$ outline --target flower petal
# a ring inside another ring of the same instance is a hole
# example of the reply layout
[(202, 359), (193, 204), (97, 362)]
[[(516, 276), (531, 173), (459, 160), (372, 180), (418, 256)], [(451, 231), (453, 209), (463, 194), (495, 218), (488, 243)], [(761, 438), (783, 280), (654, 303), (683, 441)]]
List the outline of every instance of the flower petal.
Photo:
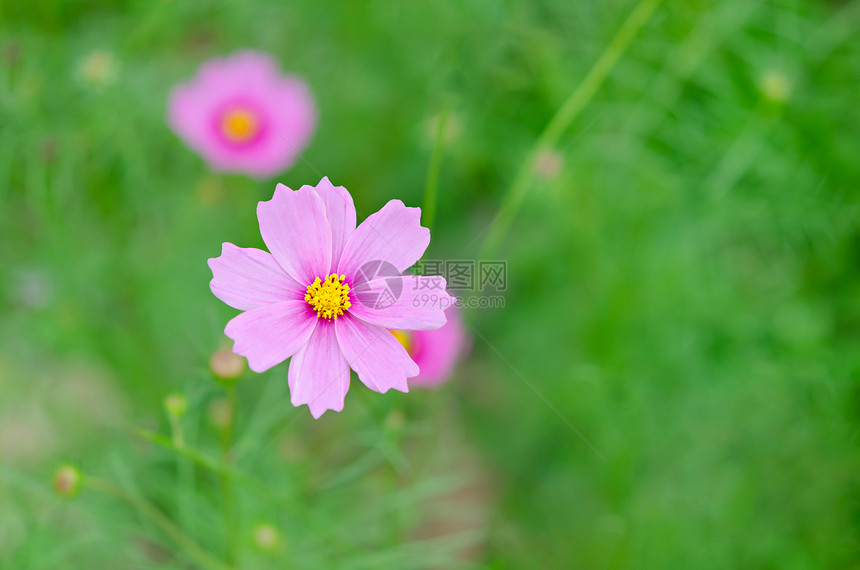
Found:
[(294, 192), (282, 184), (278, 184), (273, 199), (258, 203), (257, 212), (261, 233), (265, 243), (280, 266), (292, 277), (301, 284), (306, 286), (314, 281), (315, 277), (325, 277), (331, 268), (332, 240), (331, 231), (325, 213), (325, 205), (315, 192), (307, 187)]
[(408, 392), (407, 378), (418, 375), (419, 369), (402, 346), (389, 331), (383, 328), (365, 323), (358, 319), (347, 316), (335, 320), (338, 343), (350, 367), (355, 370), (359, 378), (368, 388), (383, 394), (392, 388), (404, 392)]
[(332, 253), (331, 266), (336, 268), (347, 241), (356, 228), (356, 212), (353, 200), (349, 192), (342, 186), (333, 186), (327, 177), (323, 177), (316, 187), (305, 186), (301, 188), (310, 188), (320, 197), (325, 205), (327, 218), (331, 229), (332, 239)]
[(307, 84), (296, 76), (288, 76), (279, 80), (276, 85), (268, 88), (264, 106), (269, 130), (272, 135), (265, 148), (249, 149), (249, 154), (259, 155), (260, 164), (271, 164), (276, 173), (294, 164), (310, 141), (315, 131), (318, 120), (318, 114), (313, 96)]
[(224, 333), (234, 341), (233, 352), (247, 358), (251, 370), (258, 373), (263, 372), (285, 360), (297, 352), (308, 342), (318, 320), (304, 301), (293, 300), (264, 305), (260, 307), (243, 313), (229, 321)]
[(380, 260), (389, 262), (401, 273), (418, 261), (430, 243), (430, 230), (420, 225), (420, 208), (407, 208), (400, 200), (391, 200), (381, 209), (364, 220), (353, 233), (347, 242), (338, 265), (338, 273), (344, 273), (349, 277), (356, 273), (362, 265), (368, 262)]
[(377, 278), (354, 286), (351, 292), (354, 300), (349, 310), (350, 314), (368, 323), (391, 329), (410, 330), (430, 330), (439, 328), (446, 323), (445, 310), (457, 301), (445, 291), (446, 280), (439, 276), (401, 275), (403, 276)]
[[(196, 78), (198, 82), (210, 86), (224, 85), (241, 90), (275, 83), (280, 77), (278, 62), (267, 53), (247, 49), (238, 51), (224, 57), (211, 60), (201, 65)], [(229, 78), (241, 79), (241, 83), (230, 83)]]
[(292, 357), (288, 376), (292, 404), (296, 407), (307, 403), (314, 418), (318, 418), (327, 410), (342, 411), (344, 403), (344, 399), (349, 387), (350, 370), (337, 342), (334, 325), (321, 320), (307, 344)]
[(459, 359), (467, 355), (471, 347), (471, 337), (467, 334), (460, 311), (456, 306), (452, 306), (446, 312), (447, 323), (439, 329), (427, 331), (415, 331), (411, 337), (411, 346), (408, 352), (420, 369), (420, 374), (410, 381), (413, 386), (433, 386), (443, 383), (450, 378)]
[(221, 256), (207, 260), (213, 274), (210, 287), (215, 296), (230, 306), (244, 311), (251, 310), (266, 304), (289, 300), (303, 299), (305, 288), (288, 275), (268, 252), (253, 248), (240, 248), (231, 243), (223, 243)]

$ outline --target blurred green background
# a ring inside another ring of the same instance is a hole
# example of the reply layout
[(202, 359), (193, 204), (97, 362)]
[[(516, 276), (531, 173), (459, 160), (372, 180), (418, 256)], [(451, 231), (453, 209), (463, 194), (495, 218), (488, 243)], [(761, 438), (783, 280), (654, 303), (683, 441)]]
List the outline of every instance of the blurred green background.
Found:
[[(384, 2), (13, 0), (0, 6), (0, 569), (209, 567), (139, 503), (88, 488), (69, 501), (51, 491), (53, 468), (65, 460), (155, 509), (217, 562), (232, 550), (238, 568), (856, 568), (860, 562), (860, 390), (860, 207), (860, 1), (668, 0), (659, 4), (552, 147), (531, 165), (528, 158), (545, 127), (598, 61), (636, 5), (635, 1), (487, 0)], [(528, 175), (521, 204), (492, 257), (509, 263), (505, 308), (466, 311), (475, 346), (450, 383), (438, 390), (376, 395), (354, 380), (343, 412), (317, 420), (289, 404), (285, 365), (239, 381), (234, 447), (225, 460), (219, 454), (218, 412), (225, 400), (206, 366), (234, 312), (209, 293), (206, 259), (219, 255), (221, 241), (262, 248), (255, 216), (255, 202), (270, 198), (276, 180), (294, 188), (327, 177), (352, 191), (361, 219), (394, 197), (421, 206), (438, 116), (446, 116), (431, 257), (476, 259), (520, 168)], [(319, 105), (321, 123), (301, 163), (271, 181), (214, 174), (166, 128), (166, 95), (206, 60), (242, 48), (265, 50), (309, 82)], [(184, 437), (198, 457), (137, 431), (171, 433), (161, 402), (172, 391), (187, 395)], [(270, 524), (281, 535), (278, 546), (260, 544), (259, 523)], [(226, 464), (234, 464), (232, 498), (222, 491)]]

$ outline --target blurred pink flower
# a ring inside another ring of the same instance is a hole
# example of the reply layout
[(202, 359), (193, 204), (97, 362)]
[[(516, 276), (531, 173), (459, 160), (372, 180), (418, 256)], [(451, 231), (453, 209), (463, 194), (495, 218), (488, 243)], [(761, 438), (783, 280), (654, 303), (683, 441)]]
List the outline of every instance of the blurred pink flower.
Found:
[(329, 409), (342, 411), (352, 368), (367, 387), (382, 394), (391, 388), (408, 392), (406, 379), (417, 375), (420, 369), (388, 329), (423, 330), (440, 328), (446, 321), (444, 309), (452, 304), (444, 278), (400, 275), (422, 256), (430, 241), (430, 231), (420, 225), (420, 208), (407, 208), (400, 200), (393, 200), (356, 227), (356, 213), (350, 193), (324, 177), (316, 187), (304, 185), (296, 192), (279, 183), (272, 200), (258, 203), (257, 212), (261, 234), (270, 252), (223, 243), (221, 256), (208, 260), (214, 276), (209, 286), (217, 297), (229, 305), (244, 312), (229, 321), (224, 332), (235, 341), (233, 351), (247, 358), (250, 369), (260, 373), (291, 357), (288, 378), (293, 406), (308, 404), (315, 419)]
[(395, 330), (391, 331), (404, 347), (420, 369), (420, 373), (409, 382), (414, 386), (429, 387), (437, 386), (449, 380), (458, 361), (468, 353), (471, 347), (471, 339), (467, 336), (459, 309), (453, 306), (446, 310), (447, 323), (442, 327), (435, 330), (427, 330), (409, 331)]
[(242, 51), (222, 59), (212, 60), (202, 65), (194, 79), (173, 89), (168, 102), (168, 124), (186, 144), (201, 155), (214, 170), (244, 173), (257, 178), (266, 178), (279, 173), (291, 166), (310, 140), (316, 125), (317, 115), (312, 96), (306, 84), (295, 76), (281, 76), (276, 62), (267, 54), (251, 51)]

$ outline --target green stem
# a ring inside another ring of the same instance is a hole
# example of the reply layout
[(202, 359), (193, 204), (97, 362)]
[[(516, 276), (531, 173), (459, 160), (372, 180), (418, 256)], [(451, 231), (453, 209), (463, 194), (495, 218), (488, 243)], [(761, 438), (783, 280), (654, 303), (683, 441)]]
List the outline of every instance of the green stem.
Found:
[[(180, 484), (178, 488), (176, 501), (177, 505), (177, 520), (181, 526), (189, 520), (189, 515), (191, 508), (188, 499), (190, 495), (189, 492), (193, 484), (193, 465), (185, 458), (180, 455), (175, 455), (176, 462), (177, 476)], [(171, 431), (171, 441), (173, 446), (178, 449), (184, 449), (185, 443), (180, 417), (172, 413), (168, 413), (169, 420)]]
[(506, 235), (514, 218), (527, 194), (534, 177), (534, 162), (541, 152), (554, 148), (565, 131), (589, 102), (628, 47), (637, 33), (646, 23), (661, 0), (641, 0), (621, 27), (584, 79), (561, 106), (547, 125), (518, 171), (502, 202), (499, 210), (491, 225), (480, 254), (481, 259), (492, 257)]
[[(222, 498), (226, 538), (225, 542), (226, 548), (225, 557), (228, 564), (233, 566), (236, 562), (237, 542), (236, 506), (232, 472), (226, 470), (221, 473)], [(236, 386), (231, 384), (224, 387), (230, 408), (230, 418), (221, 435), (221, 448), (223, 464), (229, 467), (232, 463), (231, 450), (237, 409)]]
[(447, 119), (447, 113), (443, 112), (438, 115), (437, 120), (434, 148), (428, 169), (425, 188), (424, 201), (422, 211), (423, 218), (422, 221), (426, 227), (432, 231), (432, 228), (435, 217), (436, 207), (438, 192), (438, 181), (444, 142), (444, 136)]
[(131, 494), (111, 482), (98, 478), (86, 476), (83, 480), (84, 487), (111, 495), (127, 502), (144, 516), (148, 518), (154, 523), (183, 550), (193, 560), (202, 567), (211, 570), (232, 570), (232, 566), (226, 566), (212, 556), (202, 547), (182, 532), (167, 516), (146, 500)]
[(184, 447), (184, 441), (183, 432), (181, 426), (180, 418), (173, 414), (168, 414), (171, 430), (171, 437), (173, 445), (179, 448)]
[(237, 471), (234, 467), (224, 464), (187, 445), (179, 449), (172, 444), (171, 440), (161, 435), (139, 429), (136, 434), (145, 440), (165, 448), (177, 454), (177, 458), (183, 458), (221, 477), (226, 474), (232, 477), (233, 482), (239, 484), (263, 498), (282, 504), (286, 504), (293, 509), (298, 509), (300, 505), (272, 492), (268, 487), (244, 473)]
[[(705, 178), (704, 187), (709, 190), (715, 199), (722, 199), (746, 174), (756, 161), (766, 141), (770, 140), (771, 132), (777, 127), (779, 115), (764, 118), (766, 106), (774, 104), (760, 100), (759, 106), (751, 115), (710, 175)], [(806, 41), (806, 50), (808, 67), (819, 64), (851, 34), (847, 30), (853, 30), (856, 25), (854, 21), (860, 18), (860, 1), (856, 1), (842, 9)]]

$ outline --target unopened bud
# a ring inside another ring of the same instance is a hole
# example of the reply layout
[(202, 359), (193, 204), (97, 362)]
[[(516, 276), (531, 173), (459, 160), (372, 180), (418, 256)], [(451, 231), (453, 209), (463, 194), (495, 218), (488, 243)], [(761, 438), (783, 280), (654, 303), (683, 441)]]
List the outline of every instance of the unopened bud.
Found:
[(186, 399), (182, 394), (174, 393), (167, 396), (164, 400), (164, 408), (169, 416), (177, 418), (183, 416), (187, 409), (188, 404)]
[(39, 149), (39, 154), (43, 161), (47, 163), (53, 162), (58, 157), (58, 143), (56, 139), (51, 137), (48, 137), (41, 142)]
[(54, 296), (54, 285), (48, 272), (40, 268), (31, 268), (17, 271), (11, 275), (12, 294), (14, 300), (30, 309), (44, 309), (50, 304)]
[(271, 524), (267, 523), (260, 523), (253, 528), (253, 540), (256, 547), (261, 551), (267, 553), (274, 553), (281, 549), (282, 545), (282, 540), (281, 535), (277, 528)]
[(21, 47), (19, 43), (13, 41), (8, 43), (4, 46), (2, 51), (3, 55), (3, 62), (10, 67), (17, 65), (21, 59)]
[(552, 180), (558, 177), (562, 170), (563, 162), (563, 157), (558, 151), (551, 149), (543, 149), (538, 152), (534, 159), (533, 166), (534, 172), (536, 177), (542, 180)]
[[(427, 137), (430, 143), (435, 145), (437, 138), (440, 133), (438, 132), (441, 127), (442, 130), (441, 135), (442, 141), (445, 146), (452, 144), (460, 137), (463, 129), (462, 121), (457, 114), (445, 114), (444, 116), (440, 113), (429, 118), (426, 123), (426, 131)], [(444, 124), (439, 123), (444, 120)]]
[(209, 363), (210, 369), (212, 373), (219, 381), (228, 383), (236, 381), (244, 371), (246, 366), (246, 362), (244, 358), (233, 353), (230, 349), (223, 348), (216, 351), (211, 357)]
[(760, 89), (765, 98), (774, 103), (782, 103), (786, 101), (790, 94), (791, 85), (785, 74), (777, 71), (768, 71), (762, 77), (760, 81)]
[(118, 63), (112, 54), (101, 50), (97, 50), (92, 52), (79, 62), (77, 73), (80, 80), (89, 85), (95, 87), (103, 87), (114, 83), (118, 74)]
[(79, 492), (83, 477), (78, 469), (74, 465), (65, 464), (58, 467), (54, 473), (53, 484), (56, 491), (60, 496), (67, 498), (74, 497)]

